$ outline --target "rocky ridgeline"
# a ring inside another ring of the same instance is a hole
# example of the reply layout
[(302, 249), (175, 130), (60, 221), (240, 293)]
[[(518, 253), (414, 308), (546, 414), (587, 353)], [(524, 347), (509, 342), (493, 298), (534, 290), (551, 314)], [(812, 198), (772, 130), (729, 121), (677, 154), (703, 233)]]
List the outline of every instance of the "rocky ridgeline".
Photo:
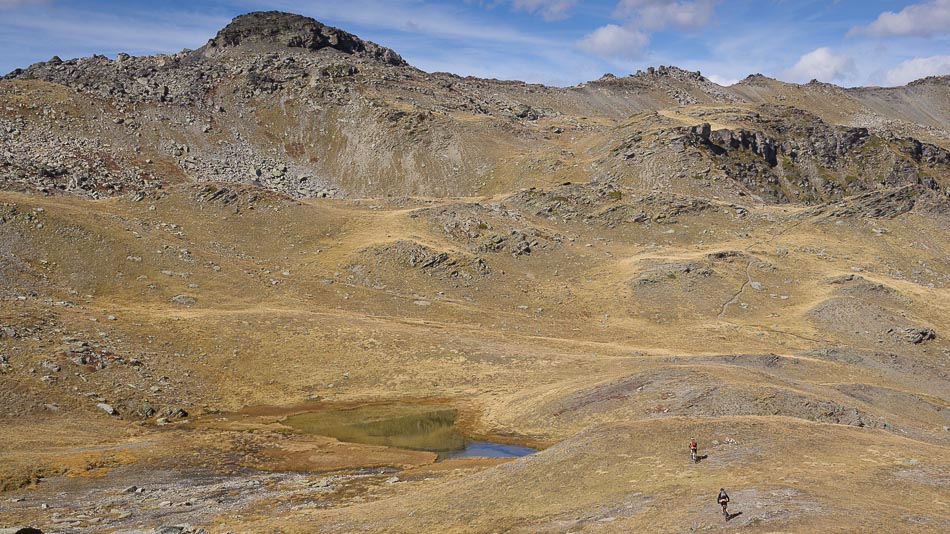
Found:
[[(278, 12), (257, 12), (237, 17), (198, 50), (144, 57), (119, 54), (114, 60), (101, 55), (65, 61), (57, 57), (8, 74), (0, 88), (0, 189), (81, 194), (94, 198), (158, 188), (182, 182), (225, 182), (250, 184), (293, 197), (380, 197), (388, 195), (464, 196), (499, 191), (569, 169), (577, 151), (570, 145), (603, 134), (615, 144), (619, 131), (637, 130), (599, 155), (598, 166), (577, 172), (609, 182), (633, 174), (640, 183), (698, 179), (707, 197), (727, 193), (775, 202), (822, 202), (878, 188), (917, 183), (937, 189), (948, 166), (947, 150), (905, 135), (935, 127), (909, 122), (894, 130), (878, 120), (873, 128), (831, 126), (812, 114), (786, 106), (756, 105), (740, 90), (720, 87), (698, 73), (664, 65), (621, 78), (611, 75), (576, 87), (562, 88), (418, 71), (393, 51), (307, 17)], [(740, 128), (687, 127), (673, 117), (685, 114), (704, 122), (743, 122)], [(811, 83), (795, 89), (848, 98), (854, 91)], [(649, 119), (611, 131), (610, 121), (630, 120), (646, 110), (654, 112)], [(783, 85), (760, 76), (747, 78), (740, 87)], [(697, 188), (688, 186), (674, 192), (695, 195)], [(44, 100), (44, 94), (58, 91), (65, 96)], [(503, 154), (525, 154), (524, 159), (507, 160)], [(950, 135), (937, 128), (931, 137)], [(936, 78), (923, 87), (947, 82)]]
[[(120, 54), (113, 60), (101, 55), (65, 61), (57, 57), (10, 73), (5, 80), (21, 82), (0, 88), (17, 106), (8, 106), (0, 116), (0, 187), (8, 190), (79, 193), (94, 198), (192, 180), (249, 183), (294, 197), (334, 197), (365, 192), (341, 187), (341, 173), (361, 183), (367, 174), (403, 172), (374, 166), (391, 165), (378, 156), (411, 149), (426, 153), (453, 148), (457, 134), (441, 117), (454, 112), (494, 115), (509, 122), (534, 121), (557, 114), (549, 108), (530, 106), (495, 91), (492, 83), (445, 74), (428, 75), (408, 66), (395, 52), (305, 17), (275, 12), (241, 15), (199, 50), (145, 57)], [(46, 87), (26, 82), (43, 81), (72, 89), (71, 114), (62, 112), (63, 103), (37, 100), (26, 109), (21, 104)], [(434, 158), (416, 163), (419, 174), (461, 173), (457, 163)], [(292, 98), (299, 111), (275, 118), (277, 125), (262, 122), (259, 111)], [(319, 129), (317, 142), (282, 141), (286, 130), (310, 130)], [(398, 92), (413, 110), (381, 101)], [(526, 84), (497, 82), (513, 90)]]
[[(643, 153), (649, 156), (659, 153), (700, 175), (712, 172), (738, 184), (742, 191), (752, 194), (767, 202), (780, 203), (796, 202), (813, 203), (827, 202), (874, 190), (916, 185), (935, 191), (946, 190), (939, 181), (950, 172), (950, 151), (916, 139), (871, 132), (865, 128), (829, 125), (813, 114), (787, 106), (763, 105), (754, 113), (729, 113), (713, 118), (749, 125), (745, 127), (713, 129), (709, 122), (690, 127), (680, 126), (662, 128), (649, 138), (637, 132), (612, 149), (613, 158), (626, 161), (633, 166), (644, 165)], [(705, 169), (695, 170), (704, 162), (708, 163)], [(681, 178), (689, 178), (688, 173), (681, 173)]]
[(151, 102), (169, 103), (205, 107), (205, 97), (219, 80), (229, 72), (221, 65), (207, 64), (191, 51), (184, 51), (176, 54), (136, 57), (121, 53), (113, 60), (103, 55), (67, 60), (55, 56), (48, 61), (35, 64), (25, 69), (17, 69), (7, 75), (4, 79), (42, 80), (70, 87), (80, 92), (105, 97), (118, 103)]
[(730, 104), (747, 103), (745, 99), (712, 82), (706, 78), (698, 71), (689, 71), (673, 66), (660, 65), (659, 67), (650, 67), (645, 70), (640, 70), (630, 76), (620, 77), (608, 73), (590, 85), (623, 88), (632, 88), (640, 91), (662, 89), (674, 103), (681, 105), (692, 105), (710, 103)]

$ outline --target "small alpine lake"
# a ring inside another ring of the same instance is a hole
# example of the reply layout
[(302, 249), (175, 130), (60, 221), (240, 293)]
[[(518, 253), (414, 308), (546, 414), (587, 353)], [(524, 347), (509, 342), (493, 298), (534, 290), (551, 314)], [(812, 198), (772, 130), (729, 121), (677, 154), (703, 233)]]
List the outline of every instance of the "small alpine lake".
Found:
[(286, 425), (306, 433), (331, 437), (341, 441), (433, 452), (441, 459), (468, 457), (488, 457), (492, 458), (519, 457), (534, 453), (536, 449), (518, 445), (473, 440), (463, 434), (456, 423), (458, 413), (456, 409), (442, 406), (396, 403), (310, 411), (289, 416), (281, 422)]

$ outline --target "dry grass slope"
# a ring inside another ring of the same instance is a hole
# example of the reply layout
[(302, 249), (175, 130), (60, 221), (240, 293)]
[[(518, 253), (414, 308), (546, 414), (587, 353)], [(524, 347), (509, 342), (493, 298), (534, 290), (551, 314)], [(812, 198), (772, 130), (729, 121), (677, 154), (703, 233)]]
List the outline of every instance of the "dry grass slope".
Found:
[[(755, 75), (728, 89), (671, 66), (562, 89), (418, 71), (387, 50), (303, 18), (274, 16), (293, 25), (261, 36), (239, 24), (199, 51), (151, 57), (90, 58), (37, 64), (0, 83), (0, 527), (33, 524), (48, 532), (140, 532), (182, 523), (213, 532), (786, 532), (865, 531), (944, 532), (950, 530), (950, 212), (946, 77), (890, 89), (786, 84)], [(283, 422), (288, 414), (393, 401), (454, 408), (466, 434), (544, 450), (517, 460), (470, 458), (437, 461), (433, 453), (357, 444), (298, 432)], [(721, 486), (729, 490), (737, 517), (725, 522), (713, 499)], [(686, 443), (697, 436), (704, 460), (690, 463)]]

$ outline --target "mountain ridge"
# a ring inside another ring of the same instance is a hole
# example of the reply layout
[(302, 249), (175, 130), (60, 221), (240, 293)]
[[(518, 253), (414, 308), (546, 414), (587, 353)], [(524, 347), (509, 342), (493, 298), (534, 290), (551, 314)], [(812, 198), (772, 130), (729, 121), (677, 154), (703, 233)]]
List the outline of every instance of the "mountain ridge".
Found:
[[(311, 17), (277, 10), (265, 11), (254, 11), (238, 15), (198, 50), (253, 44), (274, 45), (281, 47), (309, 49), (315, 51), (324, 48), (331, 48), (349, 54), (363, 53), (395, 66), (410, 66), (396, 51), (359, 37), (342, 29), (327, 25)], [(755, 72), (730, 86), (718, 86), (723, 88), (759, 80), (767, 80), (789, 85), (813, 85), (818, 83), (846, 90), (892, 89), (935, 82), (948, 82), (950, 75), (933, 75), (914, 80), (900, 86), (856, 86), (846, 87), (815, 80), (802, 84), (781, 81)], [(693, 74), (704, 81), (716, 84), (701, 76), (699, 71), (690, 71), (660, 64), (619, 77), (607, 72), (601, 78), (578, 83), (572, 86), (545, 86), (555, 88), (577, 87), (607, 79), (619, 79), (639, 76), (677, 72)], [(16, 68), (0, 78), (16, 78), (33, 67), (49, 63), (60, 64), (64, 61), (55, 55), (51, 60), (38, 62), (26, 67)], [(492, 80), (502, 82), (527, 83), (521, 80)], [(162, 53), (147, 57), (171, 56), (177, 53)], [(444, 73), (461, 77), (474, 78), (453, 73)], [(182, 53), (194, 52), (186, 48)], [(122, 57), (133, 57), (120, 52)], [(66, 61), (75, 61), (84, 58), (76, 58)], [(530, 85), (544, 85), (536, 82)]]
[[(600, 79), (564, 88), (419, 71), (389, 49), (303, 16), (271, 10), (237, 16), (199, 49), (167, 55), (133, 57), (122, 53), (114, 60), (101, 56), (64, 61), (57, 58), (11, 73), (0, 86), (10, 104), (35, 87), (40, 96), (60, 92), (35, 85), (41, 81), (68, 88), (57, 103), (45, 103), (44, 114), (70, 113), (56, 107), (70, 100), (68, 91), (93, 97), (70, 105), (79, 114), (52, 131), (4, 126), (11, 143), (27, 142), (0, 160), (0, 178), (15, 188), (47, 191), (77, 191), (94, 197), (184, 181), (246, 182), (295, 197), (454, 196), (494, 194), (515, 188), (567, 181), (611, 180), (628, 185), (651, 183), (686, 194), (751, 198), (767, 202), (822, 202), (888, 185), (922, 183), (933, 189), (947, 189), (940, 174), (950, 142), (950, 77), (932, 77), (898, 88), (843, 88), (826, 83), (790, 84), (755, 74), (730, 87), (719, 86), (698, 73), (663, 65), (620, 77), (607, 74)], [(889, 151), (867, 164), (859, 146), (826, 137), (820, 144), (827, 155), (798, 162), (796, 147), (817, 139), (785, 139), (789, 135), (813, 135), (789, 120), (855, 129)], [(683, 128), (707, 129), (720, 144), (713, 147), (707, 134), (699, 142), (712, 152), (697, 159), (679, 140)], [(651, 136), (654, 148), (634, 150), (627, 124), (638, 124), (638, 137)], [(75, 146), (102, 144), (95, 159), (75, 151)], [(714, 168), (715, 179), (691, 183), (688, 176), (707, 175)], [(7, 116), (14, 119), (22, 113), (7, 105)], [(108, 165), (107, 161), (137, 161), (150, 163)], [(100, 119), (104, 111), (114, 117), (109, 125)]]
[[(200, 49), (167, 55), (48, 61), (0, 82), (0, 527), (28, 524), (45, 532), (246, 532), (315, 533), (671, 532), (740, 530), (749, 533), (843, 531), (948, 532), (950, 475), (950, 139), (946, 77), (897, 88), (849, 90), (821, 83), (787, 84), (757, 75), (726, 89), (696, 73), (666, 66), (564, 88), (421, 71), (349, 33), (294, 15), (260, 12), (227, 26)], [(432, 426), (431, 409), (448, 437), (528, 446), (539, 451), (522, 458), (442, 458), (435, 452), (347, 441), (353, 436), (292, 426), (287, 417), (304, 413), (357, 423), (362, 434)], [(734, 515), (724, 519), (713, 497), (727, 487)], [(695, 436), (701, 456), (691, 460), (687, 443)]]

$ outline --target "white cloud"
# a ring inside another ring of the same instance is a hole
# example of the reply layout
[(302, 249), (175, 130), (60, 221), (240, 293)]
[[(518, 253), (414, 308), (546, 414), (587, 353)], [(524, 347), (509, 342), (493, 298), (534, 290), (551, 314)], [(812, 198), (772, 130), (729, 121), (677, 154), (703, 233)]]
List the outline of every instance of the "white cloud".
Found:
[(512, 0), (512, 5), (515, 9), (539, 14), (546, 20), (553, 20), (564, 19), (569, 15), (570, 9), (576, 5), (579, 0)]
[(802, 56), (794, 66), (784, 72), (784, 77), (794, 81), (803, 82), (815, 79), (826, 82), (837, 81), (853, 77), (856, 72), (855, 62), (851, 57), (843, 54), (838, 55), (833, 53), (829, 47), (820, 47)]
[(695, 29), (706, 25), (712, 17), (715, 5), (719, 0), (674, 1), (668, 0), (619, 0), (613, 12), (613, 18), (623, 21), (623, 25), (609, 24), (600, 27), (577, 42), (577, 46), (587, 52), (606, 58), (634, 59), (641, 56), (651, 37), (651, 33), (668, 28), (687, 29)]
[(673, 1), (665, 0), (620, 0), (614, 12), (614, 16), (618, 18), (630, 18), (637, 27), (648, 30), (661, 30), (669, 27), (683, 29), (695, 29), (705, 26), (712, 17), (716, 0)]
[(721, 76), (714, 74), (704, 74), (712, 82), (724, 87), (730, 86), (737, 83), (741, 80), (737, 78), (730, 78)]
[(632, 59), (638, 57), (649, 41), (649, 36), (635, 28), (622, 27), (614, 24), (608, 24), (597, 29), (576, 43), (581, 49), (602, 57)]
[(939, 34), (950, 34), (950, 0), (930, 0), (932, 1), (909, 5), (897, 13), (888, 11), (880, 14), (877, 19), (865, 26), (854, 27), (850, 30), (849, 35), (864, 34), (878, 36), (901, 36), (905, 35), (920, 36), (931, 36)]
[(943, 75), (950, 74), (950, 56), (946, 55), (937, 55), (928, 57), (916, 58), (902, 62), (896, 67), (888, 71), (885, 76), (885, 80), (888, 85), (904, 85), (912, 81), (920, 79), (928, 76)]

